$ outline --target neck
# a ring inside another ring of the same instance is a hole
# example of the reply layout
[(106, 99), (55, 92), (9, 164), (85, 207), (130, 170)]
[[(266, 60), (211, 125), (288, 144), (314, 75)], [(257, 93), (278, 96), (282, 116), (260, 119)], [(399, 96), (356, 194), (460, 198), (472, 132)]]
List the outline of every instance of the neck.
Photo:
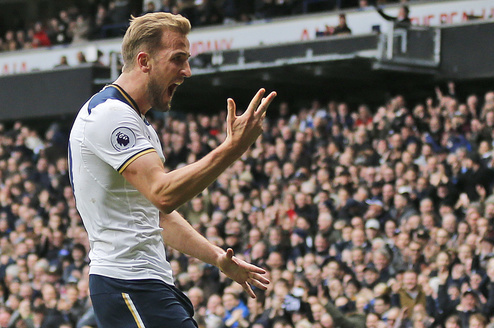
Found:
[(136, 103), (140, 111), (140, 114), (144, 115), (150, 110), (151, 106), (147, 98), (146, 83), (142, 75), (136, 74), (132, 71), (130, 72), (125, 72), (120, 75), (114, 83), (121, 87)]

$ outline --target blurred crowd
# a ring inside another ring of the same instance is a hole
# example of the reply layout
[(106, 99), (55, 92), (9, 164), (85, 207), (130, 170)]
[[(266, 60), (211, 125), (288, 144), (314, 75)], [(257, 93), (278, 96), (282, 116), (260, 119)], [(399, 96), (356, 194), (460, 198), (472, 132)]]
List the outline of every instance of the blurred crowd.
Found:
[[(453, 83), (444, 90), (437, 88), (434, 96), (418, 104), (407, 104), (405, 96), (398, 95), (376, 109), (363, 104), (355, 108), (343, 102), (312, 100), (305, 108), (292, 108), (290, 103), (281, 101), (269, 112), (262, 137), (209, 188), (179, 209), (190, 223), (210, 241), (224, 248), (231, 247), (237, 256), (266, 269), (271, 283), (266, 293), (256, 289), (257, 299), (248, 299), (242, 289), (213, 267), (169, 249), (167, 253), (179, 288), (188, 294), (195, 309), (195, 317), (200, 327), (304, 328), (359, 327), (380, 328), (436, 327), (457, 328), (494, 327), (494, 156), (494, 91), (458, 100)], [(88, 240), (74, 201), (68, 177), (66, 129), (54, 123), (44, 132), (20, 122), (0, 126), (0, 327), (82, 328), (96, 327), (88, 294)], [(167, 169), (172, 170), (198, 160), (224, 140), (226, 111), (214, 115), (169, 113), (163, 118), (149, 118), (162, 139)]]
[[(77, 5), (69, 7), (60, 11), (57, 16), (39, 20), (34, 22), (25, 22), (25, 19), (19, 18), (19, 26), (5, 26), (0, 36), (0, 52), (60, 45), (122, 36), (126, 29), (131, 14), (136, 15), (159, 11), (181, 14), (189, 19), (193, 27), (237, 23), (245, 23), (255, 20), (302, 14), (310, 12), (351, 8), (369, 8), (376, 0), (144, 0), (142, 12), (133, 12), (129, 0), (96, 0), (92, 1), (81, 1)], [(397, 3), (399, 0), (377, 0), (377, 4)]]

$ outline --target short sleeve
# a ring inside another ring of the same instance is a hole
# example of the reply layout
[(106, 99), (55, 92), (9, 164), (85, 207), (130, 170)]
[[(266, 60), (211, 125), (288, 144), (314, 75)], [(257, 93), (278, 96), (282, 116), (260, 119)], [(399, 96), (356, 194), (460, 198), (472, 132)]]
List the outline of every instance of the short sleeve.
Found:
[(156, 151), (149, 140), (149, 133), (144, 126), (144, 122), (134, 110), (133, 108), (117, 100), (107, 100), (106, 102), (93, 108), (90, 115), (87, 118), (84, 134), (85, 138), (83, 142), (86, 144), (87, 148), (91, 151), (103, 161), (107, 163), (120, 173), (134, 160), (140, 156), (147, 153)]

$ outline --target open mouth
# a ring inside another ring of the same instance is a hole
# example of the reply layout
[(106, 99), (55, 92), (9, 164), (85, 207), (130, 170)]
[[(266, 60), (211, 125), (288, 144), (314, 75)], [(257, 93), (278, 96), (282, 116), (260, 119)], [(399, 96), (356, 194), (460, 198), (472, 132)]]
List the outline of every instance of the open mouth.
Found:
[(178, 83), (174, 83), (170, 85), (167, 89), (167, 93), (169, 97), (172, 97), (176, 89), (181, 83), (177, 82)]
[(172, 97), (177, 87), (177, 84), (174, 84), (170, 85), (167, 89), (167, 95), (170, 97)]

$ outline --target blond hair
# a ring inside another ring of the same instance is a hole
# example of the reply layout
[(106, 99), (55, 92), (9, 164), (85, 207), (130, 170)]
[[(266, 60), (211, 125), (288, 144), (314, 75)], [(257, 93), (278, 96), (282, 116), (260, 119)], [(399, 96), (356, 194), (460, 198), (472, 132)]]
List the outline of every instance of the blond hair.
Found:
[(180, 15), (175, 15), (170, 13), (156, 12), (137, 17), (132, 17), (129, 27), (124, 36), (122, 44), (122, 56), (124, 63), (123, 71), (128, 71), (134, 67), (134, 61), (139, 51), (147, 51), (151, 56), (165, 46), (162, 42), (163, 33), (167, 31), (177, 32), (186, 35), (190, 32), (191, 26), (188, 19)]

